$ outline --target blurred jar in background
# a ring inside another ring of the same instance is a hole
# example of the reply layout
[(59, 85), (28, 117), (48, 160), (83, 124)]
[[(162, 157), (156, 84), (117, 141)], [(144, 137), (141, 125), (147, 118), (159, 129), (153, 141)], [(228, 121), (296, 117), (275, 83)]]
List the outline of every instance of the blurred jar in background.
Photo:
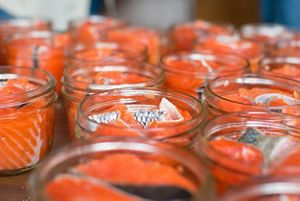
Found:
[(209, 118), (227, 113), (250, 111), (263, 111), (283, 113), (298, 116), (300, 113), (299, 109), (300, 103), (300, 83), (289, 78), (279, 77), (277, 76), (249, 74), (242, 75), (233, 75), (216, 78), (208, 83), (204, 89), (203, 98), (204, 104), (208, 113)]
[(125, 27), (127, 28), (116, 29), (110, 30), (107, 35), (108, 39), (116, 41), (124, 42), (125, 41), (131, 41), (136, 43), (140, 43), (146, 46), (147, 47), (148, 55), (150, 63), (154, 64), (158, 64), (159, 60), (161, 53), (160, 51), (163, 44), (161, 40), (163, 38), (162, 37), (159, 32), (153, 29), (148, 28), (136, 27)]
[(50, 21), (38, 19), (26, 19), (20, 18), (18, 19), (13, 19), (2, 21), (0, 23), (0, 50), (1, 48), (0, 55), (0, 64), (2, 65), (7, 64), (5, 51), (6, 43), (7, 39), (12, 35), (17, 33), (21, 33), (30, 32), (36, 30), (51, 30), (51, 25)]
[(265, 50), (263, 43), (251, 41), (252, 40), (244, 39), (241, 38), (237, 35), (228, 36), (226, 35), (219, 35), (217, 36), (213, 36), (202, 39), (200, 38), (197, 42), (195, 46), (195, 50), (197, 51), (206, 50), (211, 50), (215, 52), (225, 53), (230, 54), (230, 53), (238, 55), (249, 60), (251, 67), (252, 72), (255, 72), (257, 69), (258, 61), (264, 56)]
[(300, 38), (298, 39), (294, 39), (286, 41), (279, 42), (279, 43), (274, 46), (274, 47), (269, 49), (268, 54), (268, 55), (276, 57), (278, 56), (279, 57), (283, 56), (284, 57), (300, 57)]
[(165, 70), (166, 74), (166, 80), (165, 87), (168, 88), (185, 92), (195, 97), (199, 97), (203, 90), (203, 88), (209, 80), (216, 78), (216, 77), (234, 73), (238, 74), (242, 74), (249, 71), (249, 63), (247, 60), (235, 55), (229, 54), (225, 54), (217, 53), (209, 51), (202, 51), (200, 52), (182, 52), (166, 54), (161, 60), (161, 67)]
[(146, 46), (140, 43), (128, 42), (127, 41), (119, 42), (114, 41), (110, 40), (103, 40), (91, 45), (77, 44), (73, 46), (68, 54), (68, 64), (77, 66), (81, 64), (88, 65), (95, 65), (99, 63), (109, 62), (126, 60), (131, 61), (147, 61), (147, 51)]
[(266, 44), (269, 47), (276, 45), (278, 42), (292, 39), (293, 35), (291, 31), (290, 31), (285, 27), (281, 25), (277, 24), (271, 24), (263, 23), (261, 24), (246, 24), (241, 27), (240, 30), (242, 37), (256, 41), (259, 41)]
[(75, 125), (75, 120), (79, 103), (83, 99), (87, 96), (98, 92), (102, 92), (111, 89), (134, 87), (160, 87), (164, 81), (164, 73), (162, 69), (148, 63), (131, 61), (121, 61), (117, 60), (108, 62), (100, 63), (93, 65), (87, 65), (84, 63), (80, 63), (76, 66), (68, 66), (64, 72), (62, 91), (65, 99), (65, 105), (67, 113), (70, 133), (72, 139), (76, 140)]
[(281, 56), (283, 57), (266, 57), (260, 61), (258, 73), (265, 75), (274, 76), (282, 76), (286, 78), (287, 79), (293, 79), (295, 80), (300, 81), (300, 57), (287, 57)]
[(173, 47), (170, 48), (174, 51), (192, 50), (197, 40), (199, 40), (208, 36), (217, 35), (232, 35), (234, 32), (234, 28), (232, 25), (228, 24), (217, 24), (202, 20), (195, 20), (195, 21), (183, 23), (181, 24), (177, 24), (172, 27), (170, 31), (170, 39), (173, 46)]
[(46, 31), (36, 31), (32, 32), (15, 34), (8, 39), (6, 51), (7, 51), (7, 60), (8, 64), (13, 65), (24, 67), (28, 67), (39, 68), (43, 69), (51, 73), (55, 78), (57, 82), (57, 91), (60, 92), (61, 88), (61, 76), (62, 78), (65, 62), (65, 50), (68, 45), (68, 40), (65, 40), (64, 36), (59, 33), (57, 33)]
[(84, 19), (76, 20), (72, 20), (69, 24), (69, 31), (71, 35), (73, 42), (78, 43), (88, 44), (90, 45), (100, 40), (105, 39), (107, 35), (107, 31), (113, 29), (122, 27), (126, 26), (126, 22), (116, 18), (100, 16), (96, 15), (93, 15), (89, 17)]

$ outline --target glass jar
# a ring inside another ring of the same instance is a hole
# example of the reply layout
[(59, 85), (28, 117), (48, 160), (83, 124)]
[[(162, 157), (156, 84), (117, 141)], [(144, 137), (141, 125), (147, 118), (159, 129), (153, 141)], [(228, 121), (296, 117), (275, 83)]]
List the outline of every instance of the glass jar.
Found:
[(104, 41), (100, 41), (92, 45), (87, 45), (79, 44), (75, 45), (69, 53), (69, 63), (72, 65), (80, 65), (80, 63), (84, 63), (86, 65), (95, 65), (101, 62), (107, 62), (117, 60), (121, 61), (124, 60), (141, 61), (139, 62), (147, 61), (147, 50), (145, 46), (139, 43), (127, 42), (118, 42), (106, 40)]
[[(131, 88), (129, 89), (110, 90), (105, 92), (95, 94), (84, 99), (79, 106), (77, 118), (77, 137), (80, 139), (91, 139), (102, 136), (117, 136), (121, 134), (127, 136), (135, 136), (139, 137), (150, 138), (161, 141), (171, 143), (178, 146), (188, 148), (194, 138), (198, 133), (198, 128), (206, 117), (201, 104), (198, 100), (188, 95), (170, 90), (155, 89), (147, 88)], [(108, 120), (116, 114), (118, 117)], [(108, 119), (104, 120), (106, 116)]]
[(115, 41), (123, 42), (126, 41), (130, 41), (136, 43), (140, 43), (146, 46), (147, 48), (149, 62), (153, 64), (157, 64), (159, 61), (163, 44), (161, 38), (162, 40), (161, 34), (157, 31), (153, 29), (140, 27), (124, 27), (126, 28), (113, 29), (109, 31), (107, 35), (108, 39)]
[(266, 47), (271, 47), (281, 41), (289, 40), (293, 38), (293, 35), (291, 31), (290, 31), (285, 27), (278, 24), (275, 24), (261, 23), (259, 24), (246, 24), (241, 27), (240, 30), (242, 37), (256, 41), (259, 41), (264, 43), (268, 46)]
[(6, 48), (6, 40), (12, 35), (16, 33), (21, 33), (30, 32), (36, 30), (45, 30), (43, 31), (51, 30), (51, 25), (50, 21), (43, 20), (39, 19), (34, 19), (16, 18), (18, 19), (13, 19), (1, 21), (0, 24), (0, 50), (1, 48), (0, 55), (0, 64), (2, 65), (7, 64), (6, 59), (5, 46)]
[(284, 77), (288, 79), (293, 79), (299, 81), (300, 81), (300, 58), (294, 57), (266, 57), (260, 61), (258, 74), (259, 73), (264, 75), (275, 76), (280, 76)]
[(233, 189), (217, 201), (282, 201), (295, 201), (300, 200), (300, 192), (299, 190), (300, 186), (300, 182), (298, 178), (293, 177), (285, 177), (281, 178), (268, 178), (261, 181), (254, 182), (245, 184), (245, 185)]
[[(195, 141), (194, 146), (196, 151), (201, 158), (206, 161), (207, 165), (214, 176), (217, 184), (218, 194), (221, 195), (233, 187), (238, 186), (248, 181), (255, 180), (259, 180), (263, 177), (270, 176), (287, 175), (283, 171), (279, 172), (278, 170), (285, 170), (291, 167), (283, 162), (290, 157), (288, 156), (295, 151), (300, 151), (299, 147), (300, 143), (299, 138), (300, 129), (299, 118), (284, 114), (260, 112), (245, 112), (243, 113), (232, 113), (219, 116), (210, 120), (201, 128), (201, 132)], [(299, 170), (298, 173), (294, 172), (294, 176), (299, 175)]]
[(240, 56), (241, 57), (248, 59), (250, 63), (252, 72), (256, 72), (257, 68), (258, 61), (264, 56), (265, 52), (265, 48), (263, 44), (262, 43), (246, 39), (240, 38), (240, 36), (236, 35), (219, 35), (217, 36), (212, 36), (205, 38), (200, 38), (197, 42), (194, 49), (197, 51), (206, 50), (211, 50), (217, 52), (228, 54), (235, 54)]
[(264, 75), (248, 74), (242, 75), (233, 75), (221, 77), (211, 81), (205, 87), (203, 95), (203, 102), (204, 106), (208, 112), (208, 118), (226, 113), (246, 111), (266, 111), (282, 113), (298, 116), (300, 113), (298, 109), (300, 102), (298, 102), (299, 98), (298, 94), (300, 94), (300, 86), (298, 82), (293, 80), (282, 77)]
[(222, 54), (209, 51), (203, 51), (199, 52), (186, 52), (174, 53), (168, 54), (162, 57), (161, 62), (161, 67), (165, 70), (166, 74), (166, 81), (165, 86), (168, 88), (185, 92), (196, 97), (202, 94), (203, 88), (208, 81), (213, 79), (216, 77), (234, 73), (241, 74), (249, 71), (249, 63), (247, 60), (235, 55), (229, 54)]
[[(186, 200), (209, 201), (213, 200), (213, 183), (209, 174), (197, 157), (185, 151), (166, 144), (150, 141), (146, 141), (138, 138), (112, 137), (103, 137), (103, 138), (67, 147), (44, 162), (30, 178), (31, 197), (36, 201), (48, 200), (51, 201), (59, 201), (65, 198), (84, 198), (92, 200), (112, 200), (112, 195), (116, 196), (115, 200), (176, 200)], [(71, 169), (82, 172), (81, 176), (74, 174)], [(69, 181), (74, 184), (68, 185)]]
[(124, 21), (119, 19), (97, 15), (92, 15), (85, 19), (73, 20), (69, 23), (69, 31), (71, 34), (74, 43), (92, 44), (98, 41), (106, 38), (107, 32), (109, 30), (126, 26), (128, 24)]
[(206, 21), (197, 19), (199, 20), (174, 25), (171, 29), (170, 32), (170, 39), (174, 45), (175, 46), (171, 48), (175, 51), (185, 51), (192, 50), (194, 46), (195, 43), (198, 39), (205, 38), (208, 36), (223, 35), (231, 35), (234, 33), (234, 29), (233, 25), (229, 24), (219, 24)]
[(55, 103), (57, 98), (55, 91), (55, 80), (51, 75), (44, 71), (36, 69), (26, 68), (11, 66), (0, 66), (0, 87), (0, 93), (0, 141), (1, 147), (0, 156), (1, 160), (0, 167), (0, 175), (7, 175), (20, 173), (32, 168), (40, 162), (50, 150), (53, 136)]
[[(43, 69), (51, 73), (55, 78), (57, 82), (57, 91), (60, 92), (61, 88), (61, 78), (63, 74), (63, 70), (65, 65), (65, 50), (68, 45), (64, 38), (59, 38), (61, 34), (47, 31), (34, 31), (32, 32), (15, 34), (8, 39), (6, 47), (7, 47), (6, 51), (7, 59), (8, 64), (13, 65), (24, 67), (28, 67), (39, 68)], [(65, 42), (67, 44), (61, 44)], [(63, 39), (63, 41), (58, 40)]]
[(282, 41), (277, 44), (272, 48), (268, 51), (269, 56), (274, 57), (300, 57), (300, 40), (298, 39), (291, 39), (293, 40), (283, 41)]
[(85, 97), (89, 95), (111, 89), (134, 87), (143, 87), (147, 86), (152, 87), (158, 87), (162, 85), (164, 81), (164, 74), (163, 70), (150, 64), (138, 62), (112, 62), (110, 65), (109, 63), (90, 66), (83, 65), (75, 66), (68, 66), (64, 72), (64, 76), (62, 81), (63, 85), (62, 92), (65, 98), (65, 105), (67, 112), (70, 132), (72, 139), (76, 139), (75, 130), (75, 119), (77, 112), (77, 108), (81, 100)]

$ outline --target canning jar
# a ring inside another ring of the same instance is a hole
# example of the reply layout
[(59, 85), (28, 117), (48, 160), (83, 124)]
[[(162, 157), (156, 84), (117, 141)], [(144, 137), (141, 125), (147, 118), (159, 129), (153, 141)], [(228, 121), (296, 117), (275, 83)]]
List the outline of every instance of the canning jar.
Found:
[(273, 24), (263, 23), (257, 24), (253, 23), (255, 24), (246, 24), (241, 27), (240, 30), (242, 37), (256, 41), (259, 41), (264, 43), (268, 46), (266, 47), (271, 47), (281, 41), (289, 40), (293, 38), (293, 33), (283, 26), (278, 24)]
[(293, 177), (284, 177), (282, 178), (268, 178), (261, 181), (253, 182), (248, 183), (241, 186), (233, 189), (225, 195), (221, 197), (218, 201), (296, 201), (300, 199), (300, 190), (299, 192), (300, 184), (300, 179)]
[(202, 20), (195, 20), (195, 21), (177, 24), (172, 27), (170, 31), (170, 40), (172, 41), (173, 45), (172, 49), (175, 51), (183, 51), (192, 50), (195, 44), (198, 39), (206, 38), (207, 36), (224, 35), (231, 35), (234, 33), (234, 29), (233, 25), (227, 24), (219, 24), (206, 21)]
[(265, 52), (265, 48), (263, 44), (259, 42), (251, 40), (241, 38), (240, 36), (236, 35), (230, 35), (232, 36), (224, 35), (219, 35), (217, 36), (213, 36), (205, 38), (200, 38), (197, 42), (194, 49), (197, 51), (206, 50), (212, 50), (216, 52), (239, 55), (241, 57), (248, 59), (250, 63), (252, 72), (255, 72), (257, 69), (257, 65), (259, 60), (264, 56)]
[(57, 98), (55, 90), (55, 80), (51, 75), (44, 71), (37, 69), (26, 68), (11, 66), (0, 66), (0, 123), (0, 142), (1, 146), (0, 157), (0, 175), (17, 174), (32, 168), (43, 159), (50, 149), (52, 143), (54, 124), (54, 113), (55, 109), (54, 104)]
[(93, 15), (83, 19), (72, 20), (69, 24), (69, 31), (73, 40), (74, 43), (92, 44), (107, 37), (107, 31), (113, 29), (123, 27), (127, 25), (125, 21), (111, 17), (107, 17), (98, 15)]
[(116, 137), (103, 137), (103, 138), (67, 147), (62, 150), (56, 155), (54, 155), (42, 164), (36, 172), (31, 176), (30, 181), (31, 197), (36, 201), (48, 200), (53, 201), (76, 200), (86, 199), (87, 200), (185, 200), (212, 201), (214, 192), (213, 183), (210, 176), (198, 158), (185, 151), (166, 144), (134, 138)]
[(166, 81), (165, 86), (168, 88), (185, 92), (196, 97), (202, 94), (203, 88), (208, 81), (213, 79), (216, 77), (234, 73), (241, 74), (249, 71), (249, 63), (247, 60), (235, 55), (229, 54), (222, 54), (209, 51), (203, 51), (199, 52), (187, 52), (171, 53), (166, 55), (162, 57), (161, 62), (161, 67), (165, 70), (166, 74)]
[(205, 87), (203, 95), (203, 103), (208, 113), (209, 118), (212, 116), (217, 116), (226, 113), (246, 111), (268, 111), (289, 114), (299, 116), (300, 112), (299, 110), (300, 102), (300, 85), (297, 81), (282, 77), (265, 75), (247, 74), (242, 75), (233, 75), (221, 77), (211, 81)]
[[(55, 78), (57, 82), (57, 91), (60, 92), (61, 86), (61, 78), (63, 74), (63, 70), (65, 65), (65, 50), (68, 44), (65, 40), (61, 41), (58, 39), (65, 39), (63, 38), (59, 38), (61, 34), (47, 31), (34, 31), (32, 32), (15, 34), (7, 40), (6, 48), (7, 64), (14, 65), (24, 67), (30, 67), (43, 69), (51, 73)], [(66, 42), (66, 44), (62, 43)]]
[(0, 64), (2, 65), (7, 64), (5, 51), (6, 43), (7, 38), (14, 34), (18, 33), (22, 33), (29, 32), (36, 30), (45, 30), (43, 31), (51, 30), (51, 25), (50, 21), (40, 19), (36, 19), (16, 18), (18, 19), (13, 19), (1, 21), (0, 24), (0, 49), (1, 47), (0, 56)]
[(86, 97), (82, 102), (78, 110), (77, 121), (77, 137), (80, 139), (91, 139), (103, 136), (116, 136), (120, 135), (141, 137), (146, 138), (150, 138), (161, 141), (171, 143), (178, 146), (187, 148), (198, 133), (199, 127), (205, 118), (205, 114), (201, 104), (198, 100), (186, 94), (169, 90), (145, 88), (132, 88), (128, 89), (111, 90)]
[(148, 28), (138, 27), (126, 27), (122, 28), (109, 30), (107, 35), (108, 39), (115, 41), (123, 42), (125, 41), (129, 41), (137, 43), (141, 43), (147, 47), (148, 58), (150, 63), (155, 64), (157, 64), (161, 55), (161, 49), (163, 45), (162, 40), (161, 42), (162, 37), (160, 33), (156, 30)]
[(133, 61), (147, 61), (147, 51), (146, 47), (142, 44), (138, 43), (123, 41), (125, 42), (119, 42), (108, 40), (103, 40), (91, 45), (78, 44), (74, 45), (68, 54), (68, 63), (72, 65), (81, 65), (82, 62), (86, 65), (95, 65), (101, 62), (107, 62), (116, 60), (121, 61), (126, 61), (124, 60)]
[[(246, 112), (242, 113), (232, 113), (219, 116), (210, 120), (203, 126), (199, 135), (194, 144), (196, 151), (201, 158), (205, 160), (207, 165), (215, 178), (219, 196), (234, 186), (238, 186), (248, 181), (261, 179), (266, 176), (285, 176), (289, 174), (285, 173), (292, 167), (299, 169), (299, 160), (294, 161), (294, 165), (289, 164), (285, 161), (292, 161), (290, 157), (293, 157), (294, 152), (300, 153), (299, 147), (300, 143), (299, 136), (300, 130), (298, 117), (278, 113), (256, 112)], [(289, 172), (291, 175), (298, 176), (300, 171)]]
[(284, 77), (288, 79), (293, 79), (299, 81), (300, 81), (300, 57), (287, 57), (281, 56), (283, 57), (266, 57), (260, 61), (258, 73), (265, 75), (274, 76), (280, 76)]
[(273, 47), (269, 49), (268, 54), (269, 56), (276, 57), (300, 57), (300, 40), (298, 39), (293, 39), (291, 40), (283, 41), (279, 42)]
[(64, 76), (62, 81), (63, 85), (62, 92), (65, 99), (65, 107), (67, 112), (70, 132), (72, 139), (76, 139), (75, 134), (75, 119), (79, 103), (85, 96), (111, 89), (130, 87), (143, 87), (147, 86), (154, 87), (158, 87), (162, 85), (164, 81), (164, 75), (163, 70), (148, 63), (134, 62), (129, 62), (115, 62), (91, 66), (91, 65), (68, 66), (64, 72)]

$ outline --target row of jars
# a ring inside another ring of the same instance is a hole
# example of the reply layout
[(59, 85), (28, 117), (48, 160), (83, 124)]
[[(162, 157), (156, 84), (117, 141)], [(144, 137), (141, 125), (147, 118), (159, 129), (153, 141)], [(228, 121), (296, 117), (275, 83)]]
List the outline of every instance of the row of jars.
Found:
[[(295, 138), (290, 142), (288, 136), (297, 136), (298, 82), (284, 77), (297, 77), (298, 58), (281, 52), (278, 57), (268, 57), (258, 62), (264, 54), (265, 50), (252, 57), (253, 45), (260, 50), (273, 48), (274, 43), (262, 44), (234, 36), (206, 34), (206, 42), (215, 37), (219, 41), (232, 45), (236, 41), (246, 41), (233, 46), (240, 52), (245, 48), (250, 55), (247, 59), (237, 56), (231, 51), (222, 51), (207, 48), (197, 43), (195, 51), (183, 52), (176, 52), (179, 48), (171, 49), (163, 47), (161, 37), (154, 37), (158, 40), (140, 37), (137, 33), (146, 34), (141, 30), (134, 32), (125, 32), (127, 37), (124, 42), (123, 29), (114, 29), (106, 33), (114, 33), (114, 41), (126, 44), (122, 50), (111, 51), (117, 44), (110, 39), (98, 41), (102, 25), (89, 33), (97, 38), (77, 46), (72, 51), (70, 62), (64, 72), (62, 92), (64, 96), (71, 136), (75, 139), (94, 139), (89, 143), (75, 146), (59, 153), (44, 163), (33, 178), (33, 189), (43, 188), (35, 191), (37, 199), (43, 200), (50, 196), (52, 200), (70, 198), (72, 191), (75, 196), (97, 196), (90, 198), (96, 200), (107, 193), (121, 200), (134, 200), (141, 196), (145, 199), (161, 199), (153, 196), (164, 190), (168, 199), (179, 199), (212, 200), (214, 187), (206, 167), (213, 174), (217, 185), (217, 195), (221, 195), (229, 189), (257, 177), (274, 176), (279, 170), (279, 175), (286, 175), (285, 163), (294, 170), (297, 165), (289, 148), (296, 153)], [(50, 149), (52, 140), (55, 94), (55, 79), (48, 73), (41, 70), (16, 67), (3, 67), (1, 81), (5, 89), (1, 91), (4, 100), (2, 108), (4, 133), (1, 142), (4, 147), (1, 152), (3, 174), (21, 172), (34, 166), (43, 158)], [(20, 58), (29, 58), (30, 66), (46, 69), (54, 75), (59, 82), (61, 77), (50, 71), (60, 66), (53, 57), (48, 60), (36, 56), (49, 50), (43, 46), (31, 46), (30, 57), (27, 57), (22, 44), (34, 41), (23, 34), (15, 34), (8, 39), (5, 45), (5, 58), (10, 59), (10, 48), (20, 48), (20, 52), (13, 50)], [(256, 111), (271, 113), (239, 114), (225, 115), (226, 113)], [(156, 66), (160, 55), (159, 51), (169, 52), (159, 61), (161, 68)], [(85, 31), (76, 30), (76, 37), (86, 38)], [(276, 157), (278, 153), (288, 153), (281, 162)], [(131, 37), (146, 40), (143, 44), (131, 41)], [(53, 67), (42, 67), (44, 61), (53, 62)], [(20, 85), (27, 86), (21, 96), (18, 90)], [(136, 186), (150, 187), (147, 192), (140, 190)], [(83, 186), (96, 191), (80, 192)], [(142, 172), (148, 173), (144, 180), (140, 180)], [(278, 169), (273, 169), (273, 161), (278, 162)], [(192, 47), (201, 34), (192, 39)], [(118, 169), (126, 161), (127, 166), (123, 167), (126, 171)], [(284, 41), (289, 51), (292, 43)], [(136, 87), (132, 89), (115, 90), (123, 87)], [(100, 170), (93, 172), (94, 162)], [(117, 172), (105, 172), (101, 167), (112, 170)], [(170, 90), (171, 88), (190, 94), (190, 95)], [(119, 138), (102, 138), (115, 135)], [(286, 142), (287, 148), (279, 149)], [(296, 175), (298, 171), (292, 171), (291, 175)], [(142, 62), (148, 59), (152, 64)], [(11, 64), (22, 66), (21, 62)], [(157, 140), (149, 142), (144, 138)], [(41, 32), (35, 32), (36, 36), (40, 36)], [(44, 36), (48, 36), (49, 32), (43, 32)], [(52, 36), (50, 42), (57, 41)], [(154, 172), (153, 167), (161, 167)], [(193, 26), (201, 24), (198, 20)], [(43, 40), (38, 39), (39, 43), (44, 44)], [(246, 74), (251, 72), (258, 72), (258, 74)], [(47, 58), (50, 54), (41, 54)], [(19, 62), (23, 59), (11, 59)], [(111, 192), (113, 187), (118, 192)], [(274, 48), (275, 53), (280, 46)], [(59, 54), (63, 59), (65, 54)], [(167, 178), (161, 177), (170, 174)]]

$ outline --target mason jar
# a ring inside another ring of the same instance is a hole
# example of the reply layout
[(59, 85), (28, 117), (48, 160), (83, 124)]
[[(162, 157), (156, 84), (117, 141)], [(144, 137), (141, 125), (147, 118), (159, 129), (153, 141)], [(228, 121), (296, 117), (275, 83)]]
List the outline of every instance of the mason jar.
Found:
[(174, 25), (170, 30), (170, 39), (173, 44), (173, 48), (172, 46), (173, 51), (188, 51), (192, 50), (194, 46), (197, 41), (198, 40), (202, 38), (203, 39), (209, 36), (224, 35), (231, 35), (233, 34), (235, 30), (232, 24), (220, 24), (198, 19), (198, 20), (193, 21), (184, 23), (179, 23)]
[(1, 66), (0, 69), (0, 128), (0, 141), (1, 147), (0, 156), (1, 160), (0, 167), (0, 175), (7, 175), (20, 173), (35, 167), (47, 154), (50, 151), (53, 137), (55, 104), (57, 97), (55, 90), (55, 79), (48, 73), (39, 69), (26, 68), (11, 66)]
[(299, 176), (299, 171), (291, 171), (291, 168), (299, 168), (300, 163), (294, 160), (294, 164), (289, 163), (295, 152), (300, 153), (299, 144), (300, 146), (299, 135), (299, 118), (297, 117), (284, 114), (261, 112), (242, 112), (238, 113), (232, 113), (221, 115), (210, 120), (201, 128), (201, 132), (195, 141), (194, 147), (199, 156), (203, 159), (216, 180), (218, 194), (219, 196), (223, 194), (234, 187), (239, 186), (246, 182), (259, 180), (267, 176), (274, 177), (291, 175), (295, 176)]
[(67, 112), (69, 128), (72, 139), (76, 139), (75, 130), (75, 119), (77, 112), (77, 108), (81, 100), (85, 97), (89, 95), (111, 89), (134, 87), (143, 87), (147, 86), (154, 87), (158, 87), (162, 85), (164, 81), (164, 72), (159, 68), (147, 63), (139, 62), (113, 62), (95, 65), (88, 65), (82, 64), (78, 66), (68, 66), (64, 72), (64, 76), (62, 81), (63, 85), (62, 92), (65, 99), (65, 107)]
[(200, 97), (203, 91), (204, 87), (208, 81), (220, 76), (233, 73), (240, 74), (250, 71), (249, 62), (245, 59), (235, 55), (229, 54), (223, 54), (217, 53), (210, 51), (202, 51), (200, 52), (185, 52), (171, 53), (166, 55), (162, 57), (161, 62), (161, 67), (165, 70), (166, 74), (166, 80), (165, 87), (176, 90), (184, 92), (196, 97)]
[(193, 97), (176, 91), (150, 88), (131, 88), (127, 89), (110, 90), (92, 95), (85, 98), (81, 103), (78, 110), (77, 121), (77, 137), (80, 139), (92, 139), (103, 136), (117, 136), (121, 134), (127, 136), (134, 136), (154, 139), (160, 141), (167, 142), (180, 147), (188, 148), (199, 131), (199, 127), (203, 122), (205, 118), (205, 113), (200, 102)]
[(111, 17), (107, 17), (98, 15), (93, 15), (83, 19), (78, 19), (72, 20), (70, 21), (68, 29), (71, 34), (74, 43), (92, 44), (98, 41), (106, 38), (108, 30), (123, 27), (127, 25), (125, 21)]
[(103, 137), (103, 138), (69, 146), (63, 149), (56, 155), (54, 155), (42, 164), (30, 178), (30, 186), (31, 196), (34, 201), (44, 201), (42, 200), (55, 201), (69, 199), (112, 200), (186, 200), (209, 201), (213, 200), (214, 194), (213, 182), (209, 174), (198, 158), (185, 151), (166, 144), (155, 141), (148, 141), (144, 139), (123, 137)]
[(238, 55), (249, 60), (252, 72), (256, 72), (258, 64), (258, 63), (265, 53), (265, 46), (261, 43), (259, 42), (241, 38), (239, 35), (218, 35), (216, 36), (212, 36), (205, 38), (199, 38), (194, 48), (194, 50), (198, 51), (205, 50), (210, 50), (221, 53), (234, 54)]
[(0, 49), (1, 47), (0, 56), (0, 64), (2, 65), (7, 64), (6, 59), (5, 46), (6, 48), (6, 42), (8, 38), (9, 37), (17, 33), (21, 33), (30, 32), (35, 30), (38, 31), (38, 30), (43, 31), (50, 31), (52, 27), (51, 22), (47, 20), (37, 19), (15, 18), (17, 19), (14, 19), (4, 20), (0, 22)]
[(298, 102), (300, 90), (300, 86), (298, 82), (284, 77), (252, 74), (244, 74), (242, 75), (230, 75), (217, 78), (209, 82), (204, 89), (203, 98), (203, 103), (208, 113), (209, 118), (227, 113), (247, 111), (265, 111), (283, 113), (298, 116), (300, 114), (298, 109), (300, 102)]
[(62, 33), (58, 33), (47, 31), (35, 31), (31, 32), (15, 34), (8, 38), (6, 45), (6, 51), (7, 63), (10, 65), (14, 65), (24, 67), (30, 67), (43, 69), (51, 73), (55, 77), (57, 84), (57, 90), (60, 94), (61, 86), (61, 80), (65, 64), (65, 55), (66, 49), (68, 45), (68, 41), (61, 37)]

